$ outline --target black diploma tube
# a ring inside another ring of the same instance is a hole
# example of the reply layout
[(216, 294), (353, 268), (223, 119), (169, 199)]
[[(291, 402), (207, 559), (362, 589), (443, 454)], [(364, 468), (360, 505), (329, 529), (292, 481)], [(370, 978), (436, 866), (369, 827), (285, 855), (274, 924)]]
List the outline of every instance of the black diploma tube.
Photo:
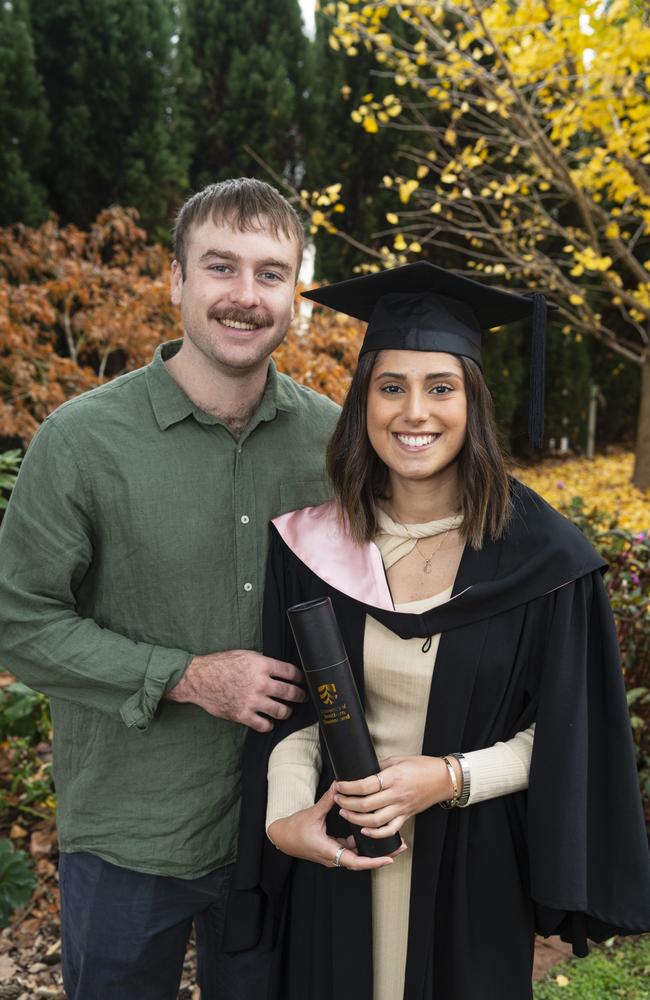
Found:
[[(316, 709), (321, 731), (337, 780), (358, 780), (379, 772), (379, 765), (357, 689), (330, 598), (326, 597), (299, 604), (288, 609), (288, 615), (312, 701)], [(369, 857), (389, 855), (401, 846), (401, 838), (399, 834), (380, 839), (369, 838), (353, 828), (355, 842), (360, 854)]]

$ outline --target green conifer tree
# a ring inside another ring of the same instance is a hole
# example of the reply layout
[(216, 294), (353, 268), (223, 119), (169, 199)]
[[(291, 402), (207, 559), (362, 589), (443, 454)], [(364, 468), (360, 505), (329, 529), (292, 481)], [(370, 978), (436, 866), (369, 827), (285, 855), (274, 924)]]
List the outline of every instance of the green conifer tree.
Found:
[[(310, 145), (304, 186), (310, 190), (320, 189), (338, 182), (342, 183), (341, 200), (346, 209), (340, 218), (341, 228), (362, 242), (376, 245), (387, 242), (378, 235), (390, 229), (384, 213), (394, 209), (395, 195), (381, 189), (381, 178), (398, 168), (401, 133), (389, 128), (382, 128), (376, 133), (369, 135), (350, 119), (351, 111), (359, 106), (364, 96), (371, 93), (377, 101), (396, 88), (394, 83), (385, 81), (376, 74), (377, 64), (374, 55), (361, 51), (353, 58), (331, 48), (329, 38), (332, 20), (317, 12), (315, 39), (313, 45), (313, 79), (310, 97), (311, 120)], [(315, 236), (315, 279), (337, 281), (350, 276), (357, 265), (369, 260), (364, 253), (321, 230)]]
[(194, 189), (230, 176), (262, 174), (263, 169), (243, 147), (248, 146), (279, 175), (293, 184), (302, 175), (302, 151), (305, 120), (308, 42), (304, 34), (298, 0), (242, 0), (235, 4), (228, 0), (185, 0), (187, 38), (199, 75), (198, 84), (182, 92), (184, 113), (193, 121), (195, 145), (190, 177)]
[(0, 174), (2, 181), (0, 188), (0, 225), (22, 222), (31, 225), (38, 225), (47, 215), (45, 191), (37, 182), (36, 175), (43, 162), (47, 143), (48, 127), (47, 105), (39, 75), (36, 68), (27, 0), (10, 0), (0, 5)]
[(51, 204), (63, 220), (86, 226), (107, 205), (115, 202), (135, 206), (150, 229), (167, 228), (170, 213), (186, 180), (187, 143), (173, 141), (174, 91), (173, 5), (170, 0), (57, 0), (32, 0), (37, 61), (51, 105), (51, 147), (43, 177), (49, 191)]

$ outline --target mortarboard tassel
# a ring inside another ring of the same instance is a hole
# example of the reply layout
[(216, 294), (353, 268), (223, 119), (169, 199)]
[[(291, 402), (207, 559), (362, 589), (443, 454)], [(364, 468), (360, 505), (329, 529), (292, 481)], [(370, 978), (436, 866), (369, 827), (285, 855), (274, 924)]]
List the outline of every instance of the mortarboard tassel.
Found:
[(547, 307), (545, 296), (536, 292), (532, 297), (533, 305), (533, 321), (530, 366), (529, 416), (528, 427), (529, 439), (533, 448), (542, 449), (544, 442), (544, 395)]

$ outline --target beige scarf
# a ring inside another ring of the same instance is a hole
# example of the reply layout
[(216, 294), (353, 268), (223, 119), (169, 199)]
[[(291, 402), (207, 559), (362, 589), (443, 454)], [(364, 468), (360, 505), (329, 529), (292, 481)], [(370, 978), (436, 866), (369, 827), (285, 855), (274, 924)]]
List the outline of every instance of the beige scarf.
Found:
[(374, 540), (381, 552), (385, 568), (388, 569), (398, 561), (410, 553), (415, 548), (417, 539), (433, 537), (455, 529), (463, 523), (463, 515), (461, 514), (421, 524), (402, 524), (395, 521), (378, 506), (377, 511), (377, 519), (378, 529)]

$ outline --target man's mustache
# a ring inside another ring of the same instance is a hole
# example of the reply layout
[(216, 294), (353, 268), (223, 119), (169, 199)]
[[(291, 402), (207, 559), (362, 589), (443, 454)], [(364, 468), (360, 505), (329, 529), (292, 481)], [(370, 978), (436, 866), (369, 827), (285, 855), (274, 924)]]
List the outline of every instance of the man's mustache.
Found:
[(248, 324), (257, 328), (271, 326), (273, 323), (273, 317), (268, 313), (261, 311), (232, 308), (226, 310), (225, 309), (214, 306), (209, 309), (207, 314), (209, 319), (219, 321), (227, 321)]

